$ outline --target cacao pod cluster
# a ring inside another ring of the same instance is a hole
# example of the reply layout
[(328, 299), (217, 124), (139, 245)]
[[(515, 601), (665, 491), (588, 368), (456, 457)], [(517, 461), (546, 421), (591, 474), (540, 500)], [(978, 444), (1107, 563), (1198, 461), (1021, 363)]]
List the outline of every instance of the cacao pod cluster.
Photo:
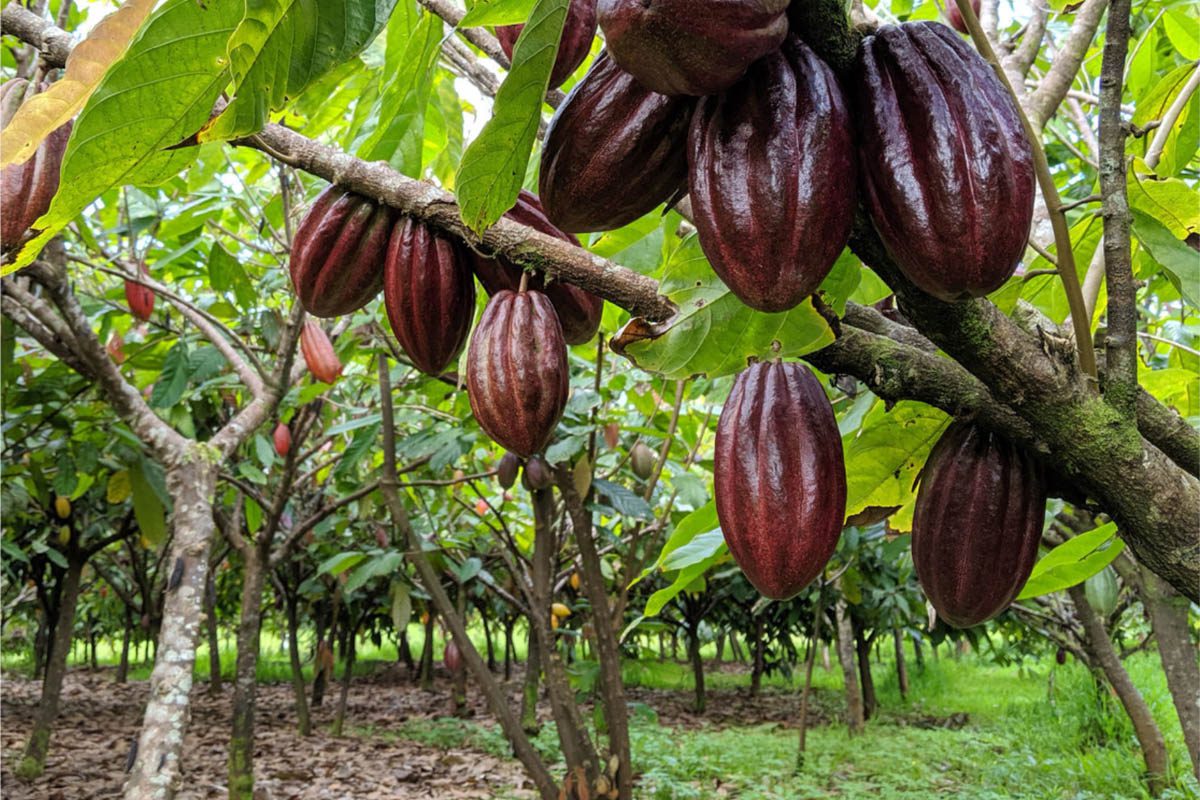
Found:
[(796, 306), (818, 289), (847, 243), (860, 196), (886, 247), (904, 274), (921, 289), (949, 302), (993, 292), (1013, 274), (1024, 251), (1034, 200), (1032, 152), (1014, 102), (983, 59), (947, 26), (929, 21), (884, 26), (862, 41), (856, 68), (844, 84), (805, 42), (803, 25), (789, 23), (789, 0), (733, 0), (698, 4), (683, 0), (597, 0), (596, 16), (607, 46), (557, 110), (546, 133), (540, 163), (539, 194), (548, 222), (567, 232), (605, 231), (628, 224), (659, 206), (689, 195), (700, 245), (717, 275), (744, 304), (763, 312), (783, 312)]

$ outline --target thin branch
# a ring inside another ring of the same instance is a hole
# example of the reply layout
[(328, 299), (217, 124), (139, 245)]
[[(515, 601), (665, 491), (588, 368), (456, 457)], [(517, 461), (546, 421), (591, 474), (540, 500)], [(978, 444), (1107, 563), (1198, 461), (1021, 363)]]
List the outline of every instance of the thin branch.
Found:
[(1037, 88), (1030, 96), (1026, 105), (1032, 125), (1039, 131), (1054, 114), (1071, 87), (1094, 38), (1108, 4), (1108, 0), (1086, 0), (1075, 13), (1075, 18), (1069, 33), (1051, 66)]
[(1176, 97), (1163, 116), (1147, 151), (1144, 160), (1149, 169), (1156, 169), (1167, 141), (1187, 104), (1200, 85), (1200, 62), (1195, 62), (1191, 74), (1186, 84)]

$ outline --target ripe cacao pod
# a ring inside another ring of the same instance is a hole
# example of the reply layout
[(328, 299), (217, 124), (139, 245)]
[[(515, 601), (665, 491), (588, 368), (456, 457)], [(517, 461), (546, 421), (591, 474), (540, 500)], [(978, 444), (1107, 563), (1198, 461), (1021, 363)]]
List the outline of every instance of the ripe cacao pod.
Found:
[(815, 291), (834, 264), (848, 240), (856, 205), (856, 167), (850, 116), (836, 76), (809, 48), (793, 35), (778, 51), (755, 62), (743, 80), (722, 95), (700, 99), (689, 132), (689, 192), (700, 243), (714, 270), (741, 301), (759, 311), (776, 312), (793, 308)]
[(520, 466), (520, 460), (515, 454), (506, 452), (500, 460), (497, 469), (497, 479), (502, 488), (509, 489), (515, 484)]
[(856, 84), (861, 164), (866, 207), (884, 244), (904, 274), (923, 291), (948, 302), (984, 295), (1001, 286), (1013, 273), (1025, 249), (1032, 216), (1034, 189), (1032, 151), (1013, 101), (987, 63), (948, 27), (932, 21), (883, 26), (861, 43)]
[(603, 52), (554, 114), (546, 133), (540, 163), (539, 196), (547, 218), (561, 230), (571, 232), (611, 230), (626, 225), (682, 193), (686, 179), (686, 135), (693, 102), (687, 98), (673, 98), (648, 91)]
[(1029, 454), (996, 434), (967, 422), (955, 422), (946, 430), (931, 451), (923, 469), (915, 505), (912, 535), (912, 556), (920, 584), (940, 617), (954, 627), (965, 628), (987, 621), (1004, 611), (1026, 582), (1036, 560), (1043, 527), (1046, 493), (1043, 469)]
[(342, 373), (342, 365), (325, 331), (316, 322), (306, 321), (301, 331), (300, 344), (302, 353), (309, 370), (318, 381), (332, 385)]
[(332, 317), (351, 313), (363, 307), (377, 295), (382, 287), (388, 240), (395, 215), (392, 209), (332, 184), (320, 194), (298, 227), (293, 241), (290, 270), (293, 287), (302, 305), (308, 313), (318, 317)]
[[(40, 217), (48, 211), (52, 200), (59, 187), (61, 166), (73, 124), (69, 121), (49, 134), (39, 145), (32, 156), (22, 163), (9, 165), (0, 170), (0, 206), (4, 207), (0, 219), (0, 248), (7, 250), (19, 244), (26, 233)], [(19, 106), (28, 85), (24, 79), (12, 79), (0, 89), (0, 127), (6, 125)]]
[(385, 306), (391, 329), (404, 350), (420, 371), (433, 376), (440, 375), (454, 362), (465, 345), (474, 316), (475, 304), (475, 288), (469, 265), (466, 245), (440, 234), (421, 222), (411, 218), (402, 218), (396, 222), (387, 249), (384, 283)]
[[(570, 345), (582, 344), (591, 340), (598, 330), (603, 311), (602, 299), (574, 285), (556, 281), (547, 286), (541, 272), (533, 272), (527, 280), (527, 288), (544, 292), (554, 307), (563, 329), (564, 340)], [(490, 258), (479, 254), (472, 250), (470, 254), (473, 270), (489, 295), (505, 289), (517, 291), (524, 269), (504, 257)], [(521, 190), (515, 205), (504, 216), (518, 223), (577, 246), (582, 246), (577, 238), (560, 230), (548, 220), (537, 196), (525, 190)]]
[(569, 584), (574, 591), (578, 592), (581, 587), (581, 578), (579, 572), (573, 572), (570, 577)]
[(444, 654), (444, 664), (448, 671), (454, 674), (459, 673), (463, 667), (461, 652), (455, 642), (452, 640), (446, 643)]
[(637, 441), (630, 452), (630, 464), (633, 472), (639, 479), (648, 480), (653, 473), (656, 460), (656, 456), (651, 448), (643, 442)]
[[(947, 0), (947, 20), (954, 29), (964, 34), (968, 34), (969, 30), (955, 0)], [(979, 16), (981, 8), (981, 0), (971, 0), (971, 6), (976, 16)]]
[[(596, 9), (596, 0), (571, 0), (561, 35), (555, 62), (550, 77), (549, 88), (558, 88), (581, 65), (588, 55), (597, 30)], [(495, 34), (506, 56), (511, 60), (516, 42), (525, 25), (496, 26)]]
[(126, 355), (123, 348), (124, 344), (124, 340), (120, 332), (114, 330), (110, 336), (106, 345), (106, 349), (111, 359), (118, 365), (123, 363), (126, 359)]
[(292, 438), (290, 429), (285, 423), (279, 422), (273, 432), (273, 442), (276, 453), (281, 457), (286, 457), (291, 448)]
[(835, 550), (843, 524), (846, 499), (846, 481), (841, 440), (832, 408), (818, 380), (803, 364), (772, 362), (752, 365), (738, 375), (718, 422), (714, 459), (714, 496), (718, 518), (727, 546), (748, 579), (765, 596), (777, 599), (791, 598), (820, 574)]
[(528, 491), (539, 491), (547, 489), (553, 484), (553, 473), (548, 463), (541, 456), (535, 455), (527, 460), (523, 472), (523, 484)]
[(57, 516), (61, 519), (67, 519), (71, 514), (71, 504), (69, 498), (65, 496), (59, 495), (55, 497), (54, 505)]
[(1063, 647), (1059, 647), (1056, 653), (1056, 663), (1059, 665), (1064, 665), (1067, 660), (1067, 652)]
[(562, 603), (554, 602), (551, 607), (551, 612), (555, 617), (565, 618), (571, 616), (571, 611), (569, 607)]
[[(131, 313), (137, 318), (143, 321), (147, 321), (152, 317), (156, 299), (155, 292), (147, 286), (127, 279), (124, 283), (125, 297)], [(149, 274), (142, 263), (139, 267), (139, 273), (144, 278)]]
[(693, 0), (599, 0), (597, 11), (598, 22), (605, 35), (605, 42), (615, 61), (648, 89), (666, 95), (712, 95), (727, 89), (741, 77), (752, 63), (776, 49), (788, 32), (787, 9), (790, 0), (726, 0), (698, 3)]
[(467, 382), (472, 410), (481, 427), (498, 444), (518, 455), (527, 458), (542, 450), (549, 440), (565, 409), (569, 390), (566, 348), (558, 319), (549, 301), (541, 292), (500, 291), (489, 300), (467, 351)]

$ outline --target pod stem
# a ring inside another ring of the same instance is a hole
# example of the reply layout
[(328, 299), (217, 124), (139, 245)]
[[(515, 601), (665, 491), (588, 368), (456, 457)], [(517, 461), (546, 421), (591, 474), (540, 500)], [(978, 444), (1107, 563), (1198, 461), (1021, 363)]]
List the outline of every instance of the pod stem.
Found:
[(522, 271), (522, 272), (518, 288), (518, 293), (524, 293), (528, 290), (529, 272), (527, 271)]
[(969, 0), (954, 0), (962, 16), (978, 52), (992, 66), (1000, 81), (1013, 100), (1031, 146), (1037, 180), (1048, 210), (1056, 247), (1056, 266), (1067, 296), (1077, 349), (1080, 369), (1093, 379), (1097, 378), (1096, 358), (1090, 331), (1090, 322), (1083, 296), (1062, 201), (1052, 177), (1039, 133), (1034, 129), (1007, 74), (1002, 67), (973, 9)]

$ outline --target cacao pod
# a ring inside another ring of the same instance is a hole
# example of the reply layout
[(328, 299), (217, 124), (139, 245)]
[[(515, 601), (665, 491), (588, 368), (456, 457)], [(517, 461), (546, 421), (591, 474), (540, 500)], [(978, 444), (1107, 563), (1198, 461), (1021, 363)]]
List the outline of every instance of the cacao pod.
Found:
[(530, 491), (541, 491), (549, 488), (553, 482), (553, 473), (548, 463), (541, 456), (535, 455), (527, 460), (523, 472), (523, 485)]
[(1116, 608), (1119, 600), (1120, 588), (1116, 574), (1111, 566), (1107, 566), (1102, 570), (1085, 580), (1085, 592), (1086, 600), (1096, 613), (1103, 617), (1108, 617)]
[[(602, 299), (578, 287), (558, 281), (546, 285), (541, 272), (533, 272), (527, 280), (527, 288), (544, 292), (554, 307), (563, 328), (564, 339), (568, 345), (582, 344), (591, 340), (598, 330), (603, 311)], [(503, 257), (491, 258), (479, 254), (472, 250), (470, 254), (472, 268), (489, 295), (505, 289), (515, 291), (519, 288), (523, 270), (520, 266)], [(582, 246), (577, 238), (560, 230), (548, 220), (537, 196), (526, 190), (521, 190), (515, 205), (504, 216), (518, 223), (577, 246)]]
[(71, 514), (71, 504), (69, 498), (65, 496), (57, 495), (54, 501), (55, 512), (60, 519), (67, 519)]
[[(142, 321), (147, 321), (152, 317), (156, 299), (156, 294), (151, 288), (140, 283), (126, 279), (124, 285), (125, 295), (131, 314)], [(142, 263), (139, 267), (139, 273), (144, 279), (149, 274)]]
[[(0, 206), (4, 208), (0, 218), (0, 248), (7, 250), (17, 246), (36, 221), (49, 210), (51, 202), (59, 187), (61, 164), (74, 123), (69, 121), (52, 132), (40, 143), (32, 156), (22, 163), (9, 165), (0, 170)], [(0, 90), (0, 125), (6, 125), (20, 104), (28, 84), (23, 78), (7, 81)]]
[(571, 611), (569, 607), (562, 603), (557, 602), (552, 604), (551, 608), (551, 612), (555, 617), (565, 618), (571, 616)]
[(919, 582), (940, 617), (954, 627), (965, 628), (987, 621), (1004, 611), (1026, 582), (1037, 557), (1047, 496), (1042, 466), (1021, 449), (997, 435), (968, 422), (955, 422), (946, 430), (931, 451), (923, 469), (915, 505), (912, 534), (912, 555)]
[(1025, 249), (1032, 217), (1034, 186), (1032, 152), (1015, 104), (987, 63), (948, 27), (934, 22), (919, 22), (883, 27), (862, 41), (856, 85), (860, 148), (865, 203), (878, 233), (902, 272), (923, 291), (948, 302), (984, 295), (1000, 287), (1014, 272)]
[(475, 287), (467, 258), (467, 247), (456, 240), (443, 236), (421, 222), (409, 217), (396, 221), (387, 249), (384, 285), (384, 300), (390, 326), (401, 346), (418, 369), (429, 375), (438, 376), (454, 362), (465, 345), (474, 316), (475, 304)]
[(369, 303), (382, 288), (388, 241), (395, 215), (392, 209), (332, 184), (320, 194), (298, 227), (294, 238), (289, 268), (296, 295), (307, 312), (318, 317), (332, 317), (352, 313)]
[[(577, 70), (589, 53), (597, 29), (596, 0), (571, 0), (561, 35), (555, 62), (550, 76), (549, 89), (558, 88)], [(506, 56), (511, 60), (516, 42), (525, 25), (496, 26), (495, 34)]]
[(599, 0), (597, 10), (598, 21), (614, 60), (648, 89), (666, 95), (712, 95), (727, 89), (741, 77), (752, 63), (776, 49), (788, 32), (787, 9), (790, 0), (726, 0), (698, 3), (693, 0)]
[(342, 373), (342, 365), (325, 331), (316, 322), (306, 321), (301, 331), (300, 338), (301, 350), (308, 369), (318, 381), (332, 385)]
[(111, 359), (118, 365), (123, 363), (126, 359), (126, 355), (123, 348), (124, 344), (124, 340), (120, 332), (114, 330), (110, 336), (106, 346), (106, 349)]
[(509, 451), (526, 458), (542, 450), (550, 439), (565, 409), (568, 396), (568, 369), (565, 344), (558, 319), (549, 300), (541, 293), (500, 291), (489, 300), (467, 351), (467, 382), (471, 407), (479, 424), (492, 439)]
[(639, 479), (646, 480), (650, 478), (653, 473), (656, 457), (651, 448), (643, 442), (637, 441), (630, 452), (630, 462), (632, 470)]
[(578, 592), (581, 587), (581, 578), (578, 572), (573, 572), (570, 577), (569, 582), (570, 585), (573, 590)]
[(1056, 663), (1059, 665), (1064, 665), (1067, 660), (1067, 652), (1063, 647), (1059, 647), (1056, 653)]
[(286, 458), (290, 450), (292, 439), (290, 429), (285, 423), (279, 422), (273, 432), (273, 442), (276, 453), (281, 457)]
[(515, 454), (506, 452), (500, 460), (497, 469), (497, 479), (502, 488), (507, 489), (511, 488), (515, 484), (520, 464), (520, 460)]
[(616, 423), (609, 423), (604, 426), (603, 433), (604, 439), (606, 444), (609, 449), (615, 449), (619, 443), (620, 426)]
[(718, 422), (714, 459), (714, 500), (723, 535), (731, 553), (751, 583), (766, 597), (784, 599), (794, 596), (822, 572), (836, 547), (845, 516), (846, 482), (841, 439), (832, 408), (818, 379), (803, 364), (772, 362), (752, 365), (738, 375)]
[(602, 52), (582, 80), (575, 86), (553, 116), (546, 133), (540, 163), (539, 196), (547, 218), (561, 230), (571, 232), (611, 230), (626, 225), (682, 193), (686, 179), (686, 136), (693, 101), (686, 98), (673, 98), (648, 91)]
[(551, 615), (550, 620), (552, 630), (557, 630), (560, 625), (560, 621), (559, 617), (555, 615)]
[(461, 653), (457, 645), (453, 640), (446, 643), (444, 654), (444, 664), (448, 671), (454, 674), (459, 673), (463, 666)]
[[(947, 20), (953, 28), (961, 33), (965, 34), (969, 33), (966, 23), (959, 9), (955, 0), (947, 0)], [(971, 6), (976, 16), (979, 16), (981, 8), (981, 0), (971, 0)]]
[(855, 191), (856, 167), (850, 116), (836, 76), (809, 48), (794, 36), (788, 38), (782, 49), (757, 61), (739, 83), (722, 95), (703, 98), (697, 105), (689, 133), (689, 192), (700, 243), (714, 270), (736, 296), (749, 307), (765, 312), (790, 310), (814, 292), (831, 269), (848, 240), (857, 202)]

